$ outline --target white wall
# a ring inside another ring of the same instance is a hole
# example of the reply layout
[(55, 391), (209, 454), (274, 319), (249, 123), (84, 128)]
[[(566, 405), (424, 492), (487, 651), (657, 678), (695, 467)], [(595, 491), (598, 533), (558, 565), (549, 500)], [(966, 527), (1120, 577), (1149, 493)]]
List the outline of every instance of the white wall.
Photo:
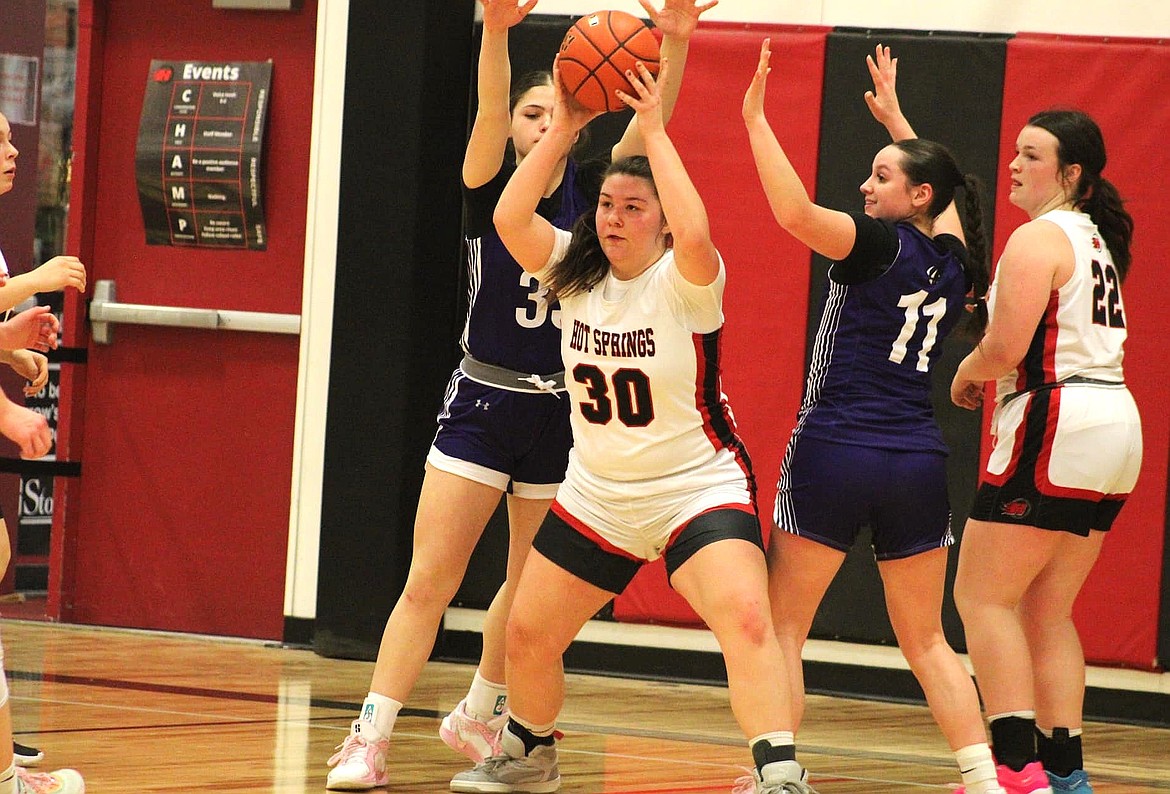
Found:
[[(1170, 0), (1113, 0), (1109, 2), (1094, 0), (721, 0), (720, 4), (705, 14), (703, 20), (927, 30), (1014, 33), (1022, 31), (1082, 35), (1156, 38), (1170, 35)], [(636, 0), (540, 0), (536, 12), (547, 14), (578, 15), (604, 8), (618, 8), (645, 18), (645, 13)], [(660, 6), (662, 0), (650, 0)]]

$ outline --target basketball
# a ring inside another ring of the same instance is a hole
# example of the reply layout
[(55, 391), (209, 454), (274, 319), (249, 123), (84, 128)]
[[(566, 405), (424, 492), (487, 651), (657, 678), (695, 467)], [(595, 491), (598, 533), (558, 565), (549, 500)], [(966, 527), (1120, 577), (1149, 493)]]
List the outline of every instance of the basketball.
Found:
[(649, 27), (639, 18), (623, 11), (611, 10), (592, 13), (579, 18), (567, 32), (560, 47), (559, 68), (561, 79), (566, 89), (582, 106), (595, 111), (618, 111), (627, 107), (614, 93), (617, 89), (638, 96), (625, 76), (626, 70), (634, 70), (636, 61), (641, 61), (652, 75), (657, 75), (659, 66), (659, 43)]

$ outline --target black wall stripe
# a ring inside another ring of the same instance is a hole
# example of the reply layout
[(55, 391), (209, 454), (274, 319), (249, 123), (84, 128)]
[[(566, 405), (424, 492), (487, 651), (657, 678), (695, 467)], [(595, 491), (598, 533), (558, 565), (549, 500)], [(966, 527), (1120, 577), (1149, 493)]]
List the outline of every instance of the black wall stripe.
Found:
[(474, 4), (407, 0), (350, 0), (334, 320), (329, 381), (315, 650), (324, 655), (374, 658), (386, 619), (402, 588), (409, 565), (415, 507), (444, 384), (458, 358), (456, 310), (461, 237), (460, 169), (466, 133)]
[(50, 363), (87, 363), (87, 348), (71, 347), (60, 347), (55, 350), (50, 351), (45, 354)]
[(18, 473), (27, 478), (60, 477), (81, 477), (81, 462), (75, 461), (26, 460), (17, 458), (0, 458), (0, 472), (9, 473)]

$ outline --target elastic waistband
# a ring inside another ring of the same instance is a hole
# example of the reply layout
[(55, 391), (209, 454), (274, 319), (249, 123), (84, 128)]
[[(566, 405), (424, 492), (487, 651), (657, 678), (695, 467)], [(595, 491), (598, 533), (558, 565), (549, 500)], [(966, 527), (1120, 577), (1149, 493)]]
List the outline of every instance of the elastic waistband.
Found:
[(462, 372), (473, 380), (488, 385), (515, 391), (553, 393), (565, 391), (564, 370), (547, 375), (527, 374), (479, 361), (466, 354), (459, 365)]
[(1057, 382), (1045, 383), (1030, 389), (1013, 392), (1003, 398), (1000, 405), (1005, 405), (1020, 396), (1040, 392), (1047, 391), (1069, 385), (1085, 385), (1109, 387), (1125, 387), (1125, 381), (1109, 381), (1082, 376), (1074, 375)]

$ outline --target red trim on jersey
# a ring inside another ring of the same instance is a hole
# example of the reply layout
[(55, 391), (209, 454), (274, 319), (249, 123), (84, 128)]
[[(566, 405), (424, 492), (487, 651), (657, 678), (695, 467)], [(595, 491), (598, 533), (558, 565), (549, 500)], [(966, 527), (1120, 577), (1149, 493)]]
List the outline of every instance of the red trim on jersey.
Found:
[(1053, 290), (1029, 347), (1020, 363), (1016, 367), (1015, 391), (1025, 391), (1056, 381), (1055, 355), (1059, 332), (1057, 316), (1059, 308), (1059, 291)]
[(702, 418), (703, 430), (716, 450), (726, 449), (731, 451), (748, 484), (748, 488), (753, 507), (756, 508), (757, 490), (754, 474), (744, 444), (738, 435), (735, 420), (730, 408), (723, 397), (720, 375), (720, 360), (722, 341), (721, 329), (709, 334), (692, 334), (696, 363), (696, 380), (695, 405)]
[(1053, 290), (1050, 296), (1043, 320), (1046, 327), (1042, 365), (1042, 383), (1052, 383), (1057, 381), (1055, 359), (1059, 333), (1058, 314), (1060, 302), (1059, 291)]
[[(710, 386), (709, 379), (712, 362), (708, 356), (705, 335), (696, 333), (692, 337), (696, 363), (695, 405), (702, 418), (702, 429), (715, 449), (722, 449), (726, 446), (715, 429), (711, 413), (711, 405), (706, 396)], [(718, 371), (718, 349), (715, 362), (716, 378)]]
[(558, 501), (554, 500), (550, 508), (561, 519), (604, 551), (616, 555), (640, 562), (646, 562), (643, 558), (635, 556), (629, 552), (614, 545), (608, 541), (596, 531), (585, 524), (579, 519), (568, 512)]

